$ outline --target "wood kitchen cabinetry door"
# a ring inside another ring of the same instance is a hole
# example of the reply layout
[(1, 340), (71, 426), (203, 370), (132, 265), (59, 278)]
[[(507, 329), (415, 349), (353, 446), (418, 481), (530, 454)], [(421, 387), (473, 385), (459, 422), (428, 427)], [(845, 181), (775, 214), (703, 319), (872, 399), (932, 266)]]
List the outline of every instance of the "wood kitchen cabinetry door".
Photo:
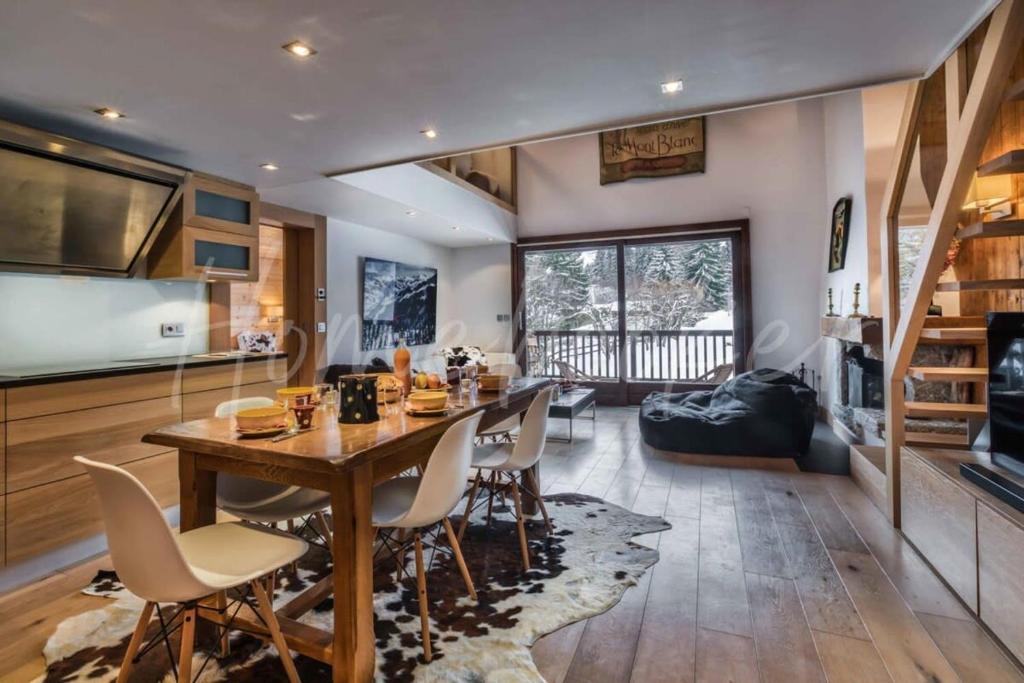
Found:
[(182, 199), (182, 224), (187, 226), (232, 233), (252, 237), (258, 237), (260, 211), (258, 194), (250, 187), (227, 182), (198, 174), (194, 174), (184, 185)]
[[(159, 238), (150, 255), (148, 275), (150, 279), (203, 280), (215, 282), (257, 282), (259, 278), (259, 237), (239, 234), (189, 226), (183, 226)], [(170, 225), (165, 230), (172, 230)]]
[(948, 478), (934, 470), (920, 458), (905, 453), (902, 460), (902, 532), (934, 567), (940, 575), (976, 614), (978, 609), (976, 527), (975, 498)]

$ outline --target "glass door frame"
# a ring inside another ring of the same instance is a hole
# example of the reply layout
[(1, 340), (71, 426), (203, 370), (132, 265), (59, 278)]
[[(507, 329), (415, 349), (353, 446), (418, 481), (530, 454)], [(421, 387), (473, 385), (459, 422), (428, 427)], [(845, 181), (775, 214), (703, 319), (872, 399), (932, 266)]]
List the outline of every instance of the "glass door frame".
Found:
[(733, 346), (735, 373), (745, 372), (748, 368), (750, 347), (752, 343), (752, 296), (751, 292), (749, 219), (661, 227), (523, 238), (513, 246), (512, 273), (512, 294), (515, 353), (520, 366), (527, 369), (525, 289), (525, 258), (528, 253), (542, 251), (614, 247), (616, 251), (618, 303), (618, 378), (587, 384), (597, 389), (599, 402), (608, 405), (638, 404), (650, 391), (684, 391), (707, 388), (706, 384), (697, 383), (630, 380), (628, 376), (625, 248), (629, 246), (662, 244), (703, 240), (715, 238), (730, 240), (732, 254), (734, 342)]

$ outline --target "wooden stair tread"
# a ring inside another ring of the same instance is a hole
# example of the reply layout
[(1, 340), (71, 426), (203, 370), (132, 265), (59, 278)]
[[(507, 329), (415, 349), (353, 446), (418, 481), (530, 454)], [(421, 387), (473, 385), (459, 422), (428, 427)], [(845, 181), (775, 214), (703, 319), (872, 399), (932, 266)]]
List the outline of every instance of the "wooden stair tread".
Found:
[(978, 167), (977, 174), (980, 177), (1009, 174), (1024, 172), (1024, 149), (1016, 149), (1007, 152), (996, 158)]
[(908, 374), (914, 378), (923, 381), (938, 381), (987, 382), (988, 372), (986, 368), (963, 367), (935, 367), (918, 366), (909, 368)]
[(1005, 219), (1007, 220), (981, 221), (960, 228), (957, 233), (957, 238), (961, 240), (1013, 236), (1024, 236), (1024, 220), (1020, 219)]
[(922, 328), (921, 335), (921, 339), (932, 340), (936, 340), (950, 342), (970, 342), (974, 343), (987, 341), (987, 330), (985, 327), (939, 328), (940, 327), (930, 328)]
[(987, 320), (986, 316), (981, 315), (977, 316), (927, 316), (924, 321), (923, 327), (927, 329), (938, 328), (984, 328), (987, 324)]
[(987, 406), (982, 404), (945, 403), (928, 402), (908, 402), (905, 404), (907, 417), (947, 418), (962, 419), (987, 417)]
[(996, 280), (981, 280), (946, 282), (938, 283), (936, 290), (941, 291), (953, 292), (970, 291), (995, 290), (1010, 289), (1024, 289), (1024, 279), (1000, 279)]
[(1024, 79), (1020, 79), (1011, 85), (1006, 91), (1004, 101), (1009, 102), (1024, 99)]

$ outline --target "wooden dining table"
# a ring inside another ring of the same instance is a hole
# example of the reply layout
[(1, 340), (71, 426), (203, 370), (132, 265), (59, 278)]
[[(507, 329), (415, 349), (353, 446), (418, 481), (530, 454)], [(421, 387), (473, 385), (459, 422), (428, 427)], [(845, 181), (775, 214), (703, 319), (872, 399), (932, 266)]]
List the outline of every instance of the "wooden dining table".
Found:
[[(323, 411), (315, 429), (284, 440), (239, 438), (233, 418), (210, 418), (169, 425), (144, 435), (143, 442), (178, 448), (180, 493), (180, 529), (186, 531), (215, 523), (217, 476), (220, 472), (330, 492), (331, 498), (333, 573), (276, 610), (284, 636), (292, 650), (331, 665), (335, 682), (364, 682), (373, 680), (375, 668), (375, 645), (373, 615), (373, 560), (372, 487), (411, 468), (425, 464), (441, 435), (458, 419), (482, 410), (481, 430), (526, 410), (539, 391), (552, 382), (544, 378), (513, 379), (507, 390), (490, 394), (476, 389), (450, 392), (447, 415), (436, 417), (414, 417), (395, 407), (383, 409), (379, 421), (367, 424), (339, 424), (331, 413)], [(299, 618), (333, 594), (334, 633), (299, 622)], [(269, 635), (261, 621), (236, 618), (234, 623), (262, 635)], [(224, 610), (199, 610), (207, 622), (225, 624)]]

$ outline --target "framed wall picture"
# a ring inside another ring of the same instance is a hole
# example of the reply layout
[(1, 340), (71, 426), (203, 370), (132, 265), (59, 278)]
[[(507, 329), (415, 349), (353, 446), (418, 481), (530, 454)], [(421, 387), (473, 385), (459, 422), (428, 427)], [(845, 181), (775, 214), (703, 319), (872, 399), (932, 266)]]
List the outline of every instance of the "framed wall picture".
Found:
[(436, 319), (438, 275), (436, 269), (367, 257), (363, 259), (362, 351), (377, 350), (396, 347), (400, 339), (404, 339), (408, 347), (434, 343), (436, 335)]
[(832, 211), (829, 250), (828, 273), (844, 269), (849, 239), (850, 215), (852, 200), (849, 196), (838, 199)]
[(600, 154), (600, 184), (604, 185), (636, 178), (644, 178), (701, 173), (705, 170), (705, 128), (703, 116), (604, 132), (599, 134)]

